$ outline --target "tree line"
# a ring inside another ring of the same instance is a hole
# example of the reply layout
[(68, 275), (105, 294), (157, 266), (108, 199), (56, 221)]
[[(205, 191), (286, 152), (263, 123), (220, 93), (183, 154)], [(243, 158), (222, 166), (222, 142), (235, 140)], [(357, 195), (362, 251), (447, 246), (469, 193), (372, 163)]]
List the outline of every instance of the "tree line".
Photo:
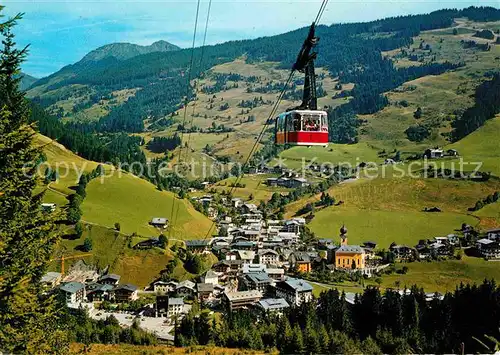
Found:
[(403, 293), (388, 289), (384, 293), (378, 287), (369, 287), (355, 296), (353, 304), (348, 303), (344, 294), (335, 289), (323, 292), (317, 299), (285, 311), (282, 316), (246, 310), (233, 311), (215, 321), (207, 312), (193, 312), (177, 323), (174, 342), (179, 346), (215, 344), (224, 347), (261, 350), (277, 348), (281, 353), (290, 354), (320, 353), (375, 354), (430, 353), (482, 353), (490, 351), (480, 343), (493, 346), (484, 336), (499, 337), (498, 325), (500, 321), (500, 289), (495, 282), (486, 280), (480, 285), (462, 285), (441, 297), (436, 295), (430, 299), (423, 290), (415, 286)]
[(484, 125), (486, 121), (494, 117), (498, 113), (500, 112), (500, 73), (495, 73), (491, 80), (487, 80), (477, 87), (475, 93), (475, 105), (467, 109), (461, 116), (452, 122), (452, 126), (453, 130), (451, 134), (452, 141), (457, 141), (461, 139)]

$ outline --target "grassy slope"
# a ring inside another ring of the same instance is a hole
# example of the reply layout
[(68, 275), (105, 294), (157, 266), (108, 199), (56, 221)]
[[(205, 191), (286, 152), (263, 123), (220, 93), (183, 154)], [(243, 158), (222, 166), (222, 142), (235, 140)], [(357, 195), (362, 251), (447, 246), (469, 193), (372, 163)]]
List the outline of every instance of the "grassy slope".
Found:
[(394, 287), (397, 280), (400, 282), (401, 287), (417, 284), (425, 290), (429, 292), (440, 292), (453, 291), (461, 282), (466, 283), (480, 283), (486, 278), (492, 278), (500, 281), (500, 270), (498, 262), (492, 261), (486, 261), (482, 259), (463, 256), (462, 260), (451, 260), (439, 262), (418, 262), (407, 264), (409, 271), (406, 275), (395, 274), (383, 277), (382, 287)]
[[(59, 244), (54, 256), (55, 259), (59, 258), (62, 254), (66, 257), (77, 256), (84, 254), (80, 249), (85, 238), (89, 237), (92, 241), (92, 255), (82, 258), (69, 259), (65, 261), (65, 268), (66, 272), (70, 269), (71, 265), (80, 260), (96, 266), (102, 270), (109, 265), (111, 272), (121, 275), (121, 282), (125, 283), (129, 282), (143, 288), (158, 277), (160, 272), (172, 257), (171, 251), (166, 252), (160, 249), (153, 249), (145, 251), (139, 251), (128, 248), (129, 237), (121, 233), (116, 232), (110, 229), (96, 225), (86, 225), (83, 235), (78, 239), (62, 239)], [(50, 270), (60, 271), (60, 261), (55, 260), (50, 264)]]
[(457, 149), (462, 156), (469, 161), (478, 162), (482, 162), (481, 171), (489, 171), (498, 176), (500, 176), (500, 114), (493, 119), (487, 121), (485, 125), (461, 140), (446, 147), (449, 148)]
[(175, 201), (174, 217), (177, 214), (177, 222), (173, 229), (173, 237), (180, 239), (188, 239), (200, 237), (204, 237), (211, 223), (209, 219), (197, 211), (185, 200), (177, 199), (172, 193), (158, 190), (148, 182), (128, 174), (122, 174), (121, 178), (118, 173), (104, 180), (95, 179), (87, 187), (87, 195), (82, 206), (84, 220), (111, 227), (115, 222), (119, 222), (123, 232), (128, 233), (136, 232), (140, 235), (149, 237), (158, 235), (159, 231), (147, 224), (154, 217), (165, 217), (172, 220), (172, 207)]
[[(135, 232), (146, 237), (155, 236), (160, 233), (147, 224), (154, 217), (165, 217), (171, 220), (171, 212), (174, 199), (174, 193), (158, 191), (155, 186), (144, 180), (137, 178), (130, 174), (113, 170), (111, 166), (106, 166), (105, 170), (107, 174), (105, 178), (94, 179), (87, 187), (87, 195), (82, 205), (83, 219), (88, 222), (111, 227), (118, 221), (121, 225), (122, 231), (129, 234)], [(63, 205), (67, 203), (65, 196), (74, 192), (71, 187), (77, 184), (79, 173), (83, 171), (88, 172), (96, 168), (98, 163), (88, 161), (74, 154), (61, 145), (41, 135), (37, 135), (35, 142), (43, 147), (49, 165), (53, 168), (59, 167), (59, 181), (50, 184), (50, 188), (45, 197), (45, 201)], [(175, 237), (179, 239), (186, 239), (204, 237), (210, 225), (211, 221), (192, 207), (186, 200), (176, 199), (177, 222), (173, 232)]]

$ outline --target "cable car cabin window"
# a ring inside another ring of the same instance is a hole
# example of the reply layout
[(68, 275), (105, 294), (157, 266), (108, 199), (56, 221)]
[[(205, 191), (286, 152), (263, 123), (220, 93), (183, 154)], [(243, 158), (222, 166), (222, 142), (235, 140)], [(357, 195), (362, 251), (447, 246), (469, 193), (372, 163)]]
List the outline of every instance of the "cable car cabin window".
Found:
[(327, 115), (323, 115), (325, 114), (321, 115), (321, 131), (326, 132), (324, 131), (328, 131), (328, 122)]
[(294, 120), (291, 114), (287, 114), (286, 117), (286, 130), (287, 132), (294, 131)]
[(321, 115), (317, 114), (318, 115), (312, 114), (304, 114), (302, 117), (302, 121), (304, 122), (303, 126), (305, 131), (320, 131), (321, 123)]
[(301, 131), (302, 127), (301, 126), (301, 118), (300, 114), (295, 113), (294, 112), (292, 116), (293, 124), (293, 131)]

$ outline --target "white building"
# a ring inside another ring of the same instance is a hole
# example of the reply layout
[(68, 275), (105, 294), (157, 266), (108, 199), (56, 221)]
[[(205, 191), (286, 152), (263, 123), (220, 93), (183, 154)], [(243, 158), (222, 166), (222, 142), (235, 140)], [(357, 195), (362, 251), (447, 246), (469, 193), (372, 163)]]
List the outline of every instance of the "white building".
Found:
[(313, 296), (312, 291), (313, 289), (311, 285), (302, 279), (289, 278), (284, 281), (278, 282), (275, 287), (276, 289), (276, 297), (285, 299), (289, 304), (298, 306), (304, 302), (310, 302)]

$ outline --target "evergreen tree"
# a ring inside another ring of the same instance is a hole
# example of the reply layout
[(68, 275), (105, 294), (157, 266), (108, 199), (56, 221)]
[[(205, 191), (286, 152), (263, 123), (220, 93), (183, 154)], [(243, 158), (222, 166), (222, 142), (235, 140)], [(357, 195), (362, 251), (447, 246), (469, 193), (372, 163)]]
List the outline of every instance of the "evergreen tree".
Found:
[[(2, 351), (17, 353), (49, 353), (66, 351), (68, 344), (66, 334), (60, 321), (55, 298), (43, 295), (40, 279), (44, 274), (58, 237), (54, 230), (54, 224), (49, 214), (44, 214), (40, 207), (42, 195), (34, 193), (38, 179), (36, 175), (35, 163), (41, 159), (41, 151), (32, 144), (33, 130), (28, 125), (29, 111), (26, 104), (24, 95), (19, 89), (20, 64), (27, 54), (27, 48), (20, 50), (16, 48), (12, 29), (21, 16), (19, 15), (9, 21), (0, 23), (0, 32), (3, 38), (0, 60), (0, 192), (0, 289), (0, 342)], [(4, 9), (0, 5), (0, 12)]]
[(84, 251), (87, 252), (91, 251), (93, 246), (92, 245), (92, 241), (91, 239), (87, 237), (84, 241), (83, 248)]
[(296, 353), (294, 354), (302, 353), (304, 349), (304, 345), (303, 336), (302, 332), (298, 324), (295, 324), (292, 331), (292, 336), (291, 353)]

